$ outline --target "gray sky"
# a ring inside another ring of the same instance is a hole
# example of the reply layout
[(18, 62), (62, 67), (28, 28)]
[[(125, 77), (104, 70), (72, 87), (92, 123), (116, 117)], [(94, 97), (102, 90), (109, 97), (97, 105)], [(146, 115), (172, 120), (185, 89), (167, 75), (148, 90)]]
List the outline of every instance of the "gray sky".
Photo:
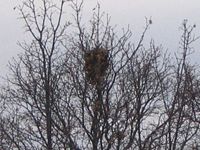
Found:
[[(110, 15), (112, 19), (111, 21), (113, 25), (117, 24), (118, 28), (127, 27), (129, 24), (135, 36), (134, 40), (138, 38), (143, 29), (145, 21), (145, 17), (152, 17), (153, 24), (148, 32), (146, 40), (154, 39), (158, 45), (161, 44), (163, 45), (164, 49), (169, 49), (169, 51), (175, 51), (178, 47), (178, 42), (181, 33), (179, 27), (184, 19), (187, 18), (191, 24), (197, 24), (196, 35), (200, 35), (200, 0), (98, 0), (101, 5), (101, 9)], [(23, 27), (22, 20), (17, 19), (18, 16), (18, 12), (13, 10), (13, 9), (16, 4), (21, 2), (21, 0), (0, 0), (0, 7), (1, 5), (0, 14), (0, 58), (0, 65), (1, 69), (0, 76), (4, 75), (7, 71), (6, 66), (8, 62), (11, 58), (16, 56), (21, 50), (17, 45), (17, 41), (22, 41), (25, 39)], [(96, 4), (97, 0), (85, 0), (84, 9), (85, 13), (91, 14), (92, 10)], [(200, 50), (196, 49), (200, 47), (200, 40), (195, 44), (196, 52), (194, 56), (193, 55), (194, 60), (200, 64), (199, 55), (200, 57)]]

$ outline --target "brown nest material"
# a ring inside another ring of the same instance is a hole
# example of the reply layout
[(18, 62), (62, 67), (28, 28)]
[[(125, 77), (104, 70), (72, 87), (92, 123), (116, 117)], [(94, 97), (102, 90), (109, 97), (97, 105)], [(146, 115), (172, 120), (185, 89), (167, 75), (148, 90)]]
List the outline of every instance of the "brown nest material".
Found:
[(105, 76), (109, 65), (108, 50), (101, 48), (96, 48), (96, 49), (86, 52), (85, 55), (84, 60), (85, 58), (85, 69), (86, 77), (90, 84), (95, 85), (96, 85), (100, 84)]

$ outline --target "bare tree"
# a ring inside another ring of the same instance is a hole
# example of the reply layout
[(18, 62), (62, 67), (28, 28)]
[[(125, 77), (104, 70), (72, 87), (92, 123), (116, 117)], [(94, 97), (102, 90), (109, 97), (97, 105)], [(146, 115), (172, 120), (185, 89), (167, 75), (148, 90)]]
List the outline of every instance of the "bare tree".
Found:
[(165, 146), (169, 149), (181, 149), (188, 148), (187, 145), (188, 142), (193, 140), (199, 131), (199, 123), (195, 120), (199, 117), (199, 113), (198, 109), (199, 105), (198, 101), (199, 97), (198, 95), (199, 91), (199, 75), (196, 71), (196, 67), (191, 65), (187, 58), (190, 53), (191, 55), (192, 49), (191, 45), (197, 38), (192, 35), (192, 31), (194, 30), (195, 26), (188, 26), (186, 20), (184, 20), (182, 27), (183, 34), (181, 38), (180, 46), (182, 55), (180, 59), (177, 56), (177, 61), (173, 67), (173, 75), (171, 80), (173, 86), (171, 89), (172, 96), (168, 95), (169, 100), (164, 103), (166, 103), (165, 108), (167, 112), (169, 119), (167, 126), (167, 133), (166, 137)]
[[(20, 131), (20, 135), (15, 135), (16, 133), (11, 133), (11, 135), (7, 132), (9, 138), (13, 143), (13, 147), (17, 147), (19, 149), (46, 149), (50, 150), (55, 149), (59, 149), (66, 145), (65, 143), (59, 144), (66, 138), (60, 137), (54, 129), (53, 123), (57, 116), (54, 113), (54, 106), (58, 104), (60, 99), (64, 99), (66, 97), (60, 97), (66, 92), (63, 92), (65, 87), (59, 82), (64, 79), (65, 69), (62, 67), (64, 54), (61, 43), (69, 23), (62, 21), (63, 13), (63, 8), (66, 1), (62, 1), (57, 5), (47, 0), (41, 0), (41, 7), (36, 4), (36, 1), (32, 0), (23, 1), (23, 5), (18, 7), (21, 14), (21, 18), (25, 21), (25, 28), (32, 38), (30, 42), (19, 44), (24, 51), (24, 54), (19, 56), (19, 59), (13, 61), (10, 66), (13, 76), (8, 79), (9, 83), (7, 90), (10, 94), (6, 96), (6, 101), (12, 104), (13, 108), (7, 112), (7, 114), (11, 113), (11, 117), (14, 117), (9, 126), (17, 127)], [(66, 120), (69, 115), (65, 114)], [(13, 110), (17, 113), (12, 112)], [(5, 126), (6, 131), (7, 126)]]
[(172, 150), (181, 149), (198, 149), (199, 127), (199, 92), (199, 79), (198, 68), (190, 64), (188, 57), (191, 51), (191, 45), (197, 38), (193, 37), (193, 31), (196, 26), (188, 26), (185, 20), (182, 26), (183, 32), (181, 39), (181, 49), (182, 55), (176, 57), (176, 61), (173, 61), (168, 54), (163, 51), (161, 46), (156, 46), (152, 40), (149, 46), (145, 47), (143, 43), (145, 35), (152, 21), (147, 19), (144, 29), (138, 43), (131, 42), (132, 32), (128, 29), (122, 31), (121, 37), (110, 24), (110, 18), (100, 11), (99, 3), (88, 25), (82, 23), (82, 12), (83, 2), (74, 1), (68, 2), (74, 12), (73, 15), (75, 21), (71, 28), (72, 32), (67, 32), (69, 21), (62, 20), (64, 17), (64, 5), (67, 1), (62, 0), (59, 5), (47, 0), (41, 0), (42, 5), (38, 7), (35, 0), (26, 0), (19, 8), (22, 18), (25, 22), (25, 28), (32, 37), (30, 42), (21, 43), (20, 46), (25, 52), (10, 63), (10, 68), (12, 75), (7, 78), (7, 85), (2, 88), (1, 101), (3, 102), (1, 106), (6, 107), (1, 109), (0, 135), (1, 149), (30, 149), (65, 150), (69, 149), (76, 150), (82, 149), (105, 150), (115, 149), (120, 150), (136, 149), (141, 150), (157, 150), (168, 149)]

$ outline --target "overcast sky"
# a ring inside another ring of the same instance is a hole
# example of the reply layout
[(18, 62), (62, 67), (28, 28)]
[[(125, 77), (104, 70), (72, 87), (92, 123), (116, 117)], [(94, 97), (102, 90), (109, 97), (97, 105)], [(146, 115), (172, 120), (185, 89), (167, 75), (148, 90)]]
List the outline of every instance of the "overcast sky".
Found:
[[(137, 38), (142, 31), (145, 21), (145, 17), (151, 17), (153, 21), (153, 24), (148, 32), (146, 40), (154, 39), (158, 45), (161, 44), (163, 45), (164, 49), (169, 49), (169, 51), (175, 51), (178, 47), (178, 43), (179, 37), (181, 33), (179, 28), (183, 20), (184, 19), (188, 19), (190, 24), (197, 24), (196, 35), (200, 35), (200, 0), (98, 0), (101, 5), (101, 9), (110, 15), (112, 19), (112, 24), (117, 24), (119, 29), (123, 27), (127, 27), (128, 23), (135, 34)], [(17, 42), (25, 39), (22, 20), (17, 19), (19, 16), (18, 12), (13, 9), (15, 6), (21, 2), (21, 0), (0, 0), (0, 58), (0, 64), (1, 70), (0, 75), (4, 75), (7, 71), (6, 66), (8, 62), (11, 58), (16, 56), (22, 50), (17, 46)], [(84, 9), (85, 13), (90, 14), (95, 6), (97, 1), (95, 0), (85, 0)], [(200, 64), (200, 60), (198, 59), (200, 55), (200, 40), (195, 44), (196, 52), (194, 60)]]

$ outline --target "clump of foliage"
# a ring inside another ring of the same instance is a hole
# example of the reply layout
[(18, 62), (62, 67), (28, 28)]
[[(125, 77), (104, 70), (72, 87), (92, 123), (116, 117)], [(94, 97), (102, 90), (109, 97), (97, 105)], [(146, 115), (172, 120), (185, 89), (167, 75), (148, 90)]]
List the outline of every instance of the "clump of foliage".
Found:
[(96, 48), (93, 50), (89, 51), (85, 53), (85, 58), (84, 56), (85, 62), (85, 67), (86, 77), (89, 83), (91, 83), (93, 85), (99, 85), (102, 81), (106, 74), (106, 72), (109, 66), (109, 54), (108, 50), (101, 48)]

